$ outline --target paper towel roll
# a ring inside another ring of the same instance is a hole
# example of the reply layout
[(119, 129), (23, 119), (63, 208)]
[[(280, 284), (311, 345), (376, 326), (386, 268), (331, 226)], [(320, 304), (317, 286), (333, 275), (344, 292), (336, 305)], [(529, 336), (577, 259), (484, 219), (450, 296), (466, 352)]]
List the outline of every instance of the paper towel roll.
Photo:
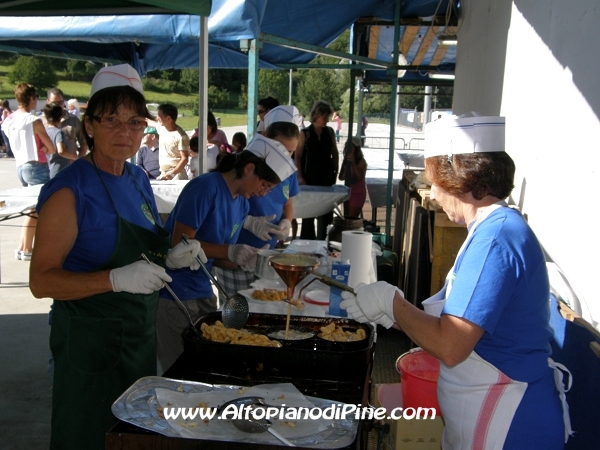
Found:
[(370, 283), (376, 280), (371, 280), (371, 275), (373, 268), (373, 262), (371, 254), (372, 242), (372, 233), (363, 231), (350, 231), (342, 231), (342, 245), (341, 260), (349, 260), (351, 265), (349, 277), (348, 285), (353, 288), (360, 283)]

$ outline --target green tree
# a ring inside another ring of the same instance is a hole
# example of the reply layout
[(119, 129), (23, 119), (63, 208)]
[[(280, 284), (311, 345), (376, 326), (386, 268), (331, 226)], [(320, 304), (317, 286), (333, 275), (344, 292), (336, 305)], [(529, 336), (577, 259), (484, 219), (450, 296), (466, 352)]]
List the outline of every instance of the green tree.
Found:
[(198, 92), (199, 86), (199, 73), (198, 69), (194, 68), (181, 69), (181, 75), (180, 82), (183, 87), (185, 91), (191, 93)]
[(9, 82), (13, 84), (22, 83), (26, 83), (34, 85), (38, 89), (43, 90), (54, 87), (58, 84), (58, 77), (52, 69), (49, 58), (32, 56), (20, 56), (15, 63), (8, 75)]
[(402, 86), (400, 98), (401, 108), (406, 109), (415, 109), (418, 111), (423, 111), (424, 103), (424, 98), (423, 94), (426, 89), (422, 86)]
[(297, 103), (296, 105), (300, 111), (304, 112), (308, 115), (314, 103), (319, 100), (324, 100), (332, 104), (333, 109), (340, 103), (339, 92), (334, 86), (335, 82), (335, 75), (333, 71), (316, 69), (304, 69), (298, 72), (301, 72), (302, 78), (298, 85)]
[(240, 94), (238, 98), (238, 108), (243, 109), (247, 109), (248, 105), (248, 97), (247, 90), (245, 85), (241, 85), (241, 90)]
[(284, 70), (259, 69), (258, 84), (259, 98), (264, 98), (270, 96), (278, 99), (281, 104), (287, 104), (289, 93), (289, 72)]
[(366, 113), (389, 114), (390, 112), (390, 85), (372, 85), (370, 88), (370, 92), (364, 95), (363, 104), (363, 109)]
[(83, 81), (89, 81), (91, 82), (95, 74), (98, 70), (95, 65), (89, 62), (80, 61), (76, 60), (67, 60), (65, 68), (66, 75), (72, 80)]
[(214, 86), (208, 86), (208, 109), (227, 108), (230, 104), (230, 96), (229, 92), (225, 89), (221, 89)]

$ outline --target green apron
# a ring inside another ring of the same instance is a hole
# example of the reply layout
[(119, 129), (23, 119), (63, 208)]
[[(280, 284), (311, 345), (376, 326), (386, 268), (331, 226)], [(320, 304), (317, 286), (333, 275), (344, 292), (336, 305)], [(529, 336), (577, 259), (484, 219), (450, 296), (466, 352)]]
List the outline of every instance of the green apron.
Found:
[[(139, 378), (156, 375), (156, 338), (155, 323), (158, 300), (158, 292), (148, 295), (123, 292), (109, 292), (72, 301), (54, 301), (50, 343), (55, 363), (53, 392), (51, 449), (62, 450), (87, 450), (104, 449), (105, 434), (116, 421), (110, 410), (112, 403)], [(122, 219), (117, 209), (118, 223), (118, 233), (114, 253), (96, 270), (105, 270), (121, 267), (139, 260), (141, 253), (145, 253), (152, 262), (163, 266), (169, 246), (169, 233), (159, 225), (155, 216), (156, 233)], [(113, 198), (99, 172), (108, 194)]]

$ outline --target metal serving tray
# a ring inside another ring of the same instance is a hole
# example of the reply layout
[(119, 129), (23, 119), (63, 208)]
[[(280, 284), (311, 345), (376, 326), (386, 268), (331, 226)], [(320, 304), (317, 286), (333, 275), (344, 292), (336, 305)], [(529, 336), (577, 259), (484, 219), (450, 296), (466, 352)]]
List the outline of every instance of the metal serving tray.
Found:
[[(182, 438), (181, 434), (171, 427), (167, 421), (159, 416), (158, 412), (160, 405), (157, 400), (156, 389), (161, 388), (184, 393), (205, 393), (215, 391), (231, 391), (233, 396), (239, 395), (238, 390), (243, 388), (239, 386), (227, 385), (216, 385), (158, 377), (145, 377), (137, 381), (118, 398), (112, 406), (112, 412), (119, 419), (144, 429), (156, 432), (169, 437)], [(359, 421), (352, 419), (334, 420), (325, 430), (307, 436), (291, 439), (296, 446), (306, 448), (331, 449), (347, 447), (354, 442), (358, 429)], [(222, 439), (228, 442), (258, 443), (265, 444), (272, 440), (269, 433), (259, 434), (248, 434), (243, 438), (236, 437), (234, 433)], [(316, 408), (324, 409), (339, 403), (315, 397), (305, 396)], [(217, 440), (213, 436), (210, 440)]]

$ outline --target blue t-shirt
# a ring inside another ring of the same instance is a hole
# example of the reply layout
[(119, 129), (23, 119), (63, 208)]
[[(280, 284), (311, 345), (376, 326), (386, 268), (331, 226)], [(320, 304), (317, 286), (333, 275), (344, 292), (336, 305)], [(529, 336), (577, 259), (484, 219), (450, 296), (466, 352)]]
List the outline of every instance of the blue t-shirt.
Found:
[[(282, 217), (283, 207), (291, 197), (295, 196), (299, 193), (299, 189), (296, 172), (276, 186), (264, 196), (253, 196), (248, 200), (250, 205), (249, 215), (254, 216), (268, 216), (276, 214), (275, 219), (270, 223), (278, 224)], [(277, 242), (277, 238), (274, 238), (269, 241), (264, 241), (246, 229), (242, 229), (239, 236), (238, 243), (246, 244), (258, 248), (262, 248), (268, 243), (273, 249)]]
[[(59, 173), (42, 187), (36, 209), (38, 213), (51, 195), (63, 188), (68, 188), (74, 193), (77, 218), (78, 234), (74, 245), (64, 262), (63, 269), (76, 272), (88, 272), (98, 267), (110, 257), (115, 249), (118, 229), (118, 213), (125, 220), (152, 231), (157, 231), (155, 220), (160, 224), (160, 220), (149, 181), (143, 170), (129, 163), (125, 163), (126, 167), (122, 175), (117, 176), (98, 170), (88, 160), (78, 159)], [(100, 177), (101, 176), (110, 192), (110, 197)], [(128, 167), (135, 179), (129, 174)]]
[(470, 241), (456, 263), (454, 272), (455, 280), (443, 312), (469, 320), (486, 331), (474, 349), (483, 359), (489, 362), (511, 378), (519, 381), (532, 382), (543, 378), (549, 371), (547, 360), (551, 353), (550, 344), (552, 333), (549, 323), (549, 283), (543, 251), (535, 235), (518, 211), (504, 207), (494, 211), (477, 226)]
[[(172, 234), (176, 221), (197, 231), (194, 239), (217, 244), (235, 244), (237, 240), (245, 218), (249, 210), (248, 201), (241, 195), (233, 198), (222, 174), (217, 172), (208, 172), (188, 182), (179, 196), (176, 203), (165, 224), (165, 228)], [(209, 279), (202, 270), (193, 271), (188, 268), (178, 269), (167, 269), (168, 274), (174, 279), (170, 286), (181, 300), (189, 300), (199, 298), (210, 298), (213, 293)], [(164, 298), (172, 298), (164, 288), (159, 295)], [(209, 257), (206, 267), (211, 270), (214, 259)]]

